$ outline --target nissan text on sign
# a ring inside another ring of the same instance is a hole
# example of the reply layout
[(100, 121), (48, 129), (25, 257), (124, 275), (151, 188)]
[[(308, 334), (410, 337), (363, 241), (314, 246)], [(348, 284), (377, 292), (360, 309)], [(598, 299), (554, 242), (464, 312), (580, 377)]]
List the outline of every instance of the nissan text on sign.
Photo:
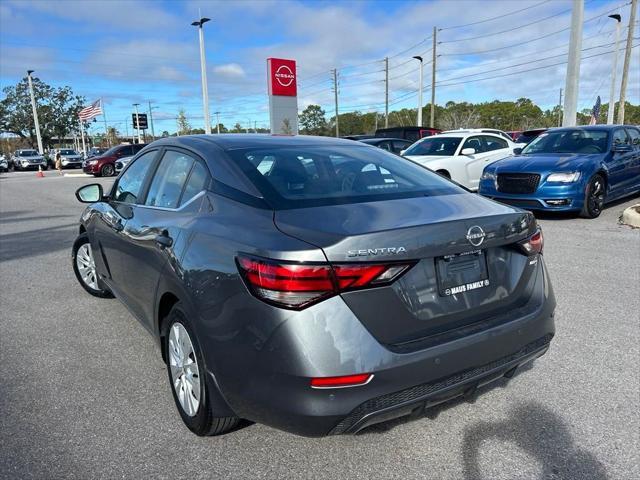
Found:
[(267, 58), (270, 124), (271, 134), (294, 135), (298, 134), (297, 78), (296, 77), (296, 62), (293, 60), (273, 58)]

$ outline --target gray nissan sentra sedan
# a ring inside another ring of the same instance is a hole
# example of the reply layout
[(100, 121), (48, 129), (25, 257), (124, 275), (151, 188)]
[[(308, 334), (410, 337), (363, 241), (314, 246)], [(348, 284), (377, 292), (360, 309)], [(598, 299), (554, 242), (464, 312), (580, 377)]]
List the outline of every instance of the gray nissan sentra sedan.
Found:
[(73, 268), (80, 283), (92, 296), (116, 296), (159, 341), (176, 406), (187, 427), (199, 435), (221, 434), (234, 428), (241, 417), (301, 435), (316, 436), (354, 432), (374, 423), (417, 412), (457, 396), (472, 394), (479, 386), (502, 377), (510, 378), (522, 365), (545, 353), (553, 336), (555, 300), (543, 258), (543, 236), (532, 214), (482, 198), (426, 169), (380, 149), (352, 141), (317, 137), (252, 135), (204, 135), (161, 139), (144, 148), (127, 166), (108, 193), (98, 184), (84, 186), (75, 193), (80, 201), (92, 204), (82, 213), (79, 235), (73, 247)]

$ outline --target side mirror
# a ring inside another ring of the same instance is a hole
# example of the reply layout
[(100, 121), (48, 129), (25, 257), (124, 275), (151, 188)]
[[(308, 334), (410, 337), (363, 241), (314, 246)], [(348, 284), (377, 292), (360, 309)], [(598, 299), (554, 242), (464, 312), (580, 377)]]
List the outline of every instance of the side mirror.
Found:
[(77, 199), (82, 203), (95, 203), (103, 200), (103, 190), (101, 184), (90, 184), (79, 188), (75, 193)]
[(476, 150), (473, 148), (464, 148), (463, 150), (462, 148), (461, 155), (467, 156), (476, 154)]
[(523, 148), (517, 147), (519, 148), (514, 148), (513, 151), (514, 155), (520, 155), (522, 152)]
[(401, 156), (403, 156), (405, 154), (406, 150), (407, 149), (404, 149), (400, 151), (399, 154)]

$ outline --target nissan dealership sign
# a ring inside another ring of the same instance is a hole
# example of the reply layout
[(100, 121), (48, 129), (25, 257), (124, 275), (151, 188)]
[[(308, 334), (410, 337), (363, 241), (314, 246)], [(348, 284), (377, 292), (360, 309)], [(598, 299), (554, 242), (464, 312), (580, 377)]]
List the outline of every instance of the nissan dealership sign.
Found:
[(269, 104), (271, 132), (275, 134), (297, 134), (298, 130), (297, 95), (297, 83), (296, 64), (295, 60), (272, 58), (267, 59)]

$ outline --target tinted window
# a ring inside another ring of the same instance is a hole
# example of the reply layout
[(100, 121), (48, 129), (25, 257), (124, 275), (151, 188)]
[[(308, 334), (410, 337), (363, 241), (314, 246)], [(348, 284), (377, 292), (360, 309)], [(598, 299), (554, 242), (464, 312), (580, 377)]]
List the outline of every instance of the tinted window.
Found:
[(516, 140), (516, 143), (528, 143), (534, 139), (539, 135), (538, 133), (526, 134), (528, 133), (523, 133), (518, 136)]
[(145, 203), (147, 205), (168, 208), (177, 208), (182, 190), (192, 166), (194, 162), (193, 158), (180, 152), (170, 151), (166, 151), (155, 173), (149, 189)]
[(385, 141), (383, 142), (379, 142), (377, 145), (378, 147), (388, 151), (391, 151), (391, 146), (389, 141)]
[(73, 150), (60, 150), (60, 154), (63, 155), (77, 155), (77, 153)]
[(461, 150), (464, 150), (466, 148), (473, 148), (475, 151), (475, 153), (481, 153), (485, 151), (485, 146), (483, 140), (482, 142), (482, 137), (476, 136), (467, 138), (463, 145)]
[(508, 144), (507, 141), (501, 138), (490, 136), (484, 136), (483, 138), (485, 145), (485, 151), (491, 151), (508, 148)]
[(526, 146), (523, 150), (522, 154), (557, 153), (571, 153), (596, 154), (607, 152), (608, 134), (607, 130), (562, 130), (560, 131), (552, 131), (543, 133)]
[(435, 136), (427, 137), (419, 142), (415, 143), (405, 151), (405, 155), (434, 155), (450, 156), (454, 155), (462, 139), (463, 138), (457, 137), (439, 136)]
[(411, 144), (411, 142), (406, 141), (394, 140), (393, 143), (393, 151), (397, 153), (398, 153), (404, 149), (408, 148)]
[(186, 203), (201, 191), (207, 189), (209, 185), (210, 177), (207, 168), (202, 162), (196, 161), (192, 169), (186, 184), (180, 203), (182, 205)]
[(136, 153), (143, 149), (146, 145), (147, 144), (135, 144), (130, 147), (134, 155)]
[(629, 144), (629, 138), (625, 130), (621, 128), (615, 130), (613, 136), (613, 143), (616, 144)]
[(636, 129), (632, 128), (626, 128), (627, 132), (631, 140), (632, 144), (637, 146), (640, 145), (640, 131)]
[(136, 203), (146, 176), (154, 158), (157, 152), (152, 151), (146, 153), (138, 158), (123, 172), (122, 176), (118, 179), (114, 193), (112, 198), (116, 201), (128, 203)]
[[(323, 147), (304, 146), (300, 147), (278, 147), (267, 149), (246, 149), (229, 151), (231, 156), (274, 208), (299, 208), (332, 204), (352, 203), (377, 200), (462, 193), (463, 190), (422, 167), (379, 149), (341, 146)], [(265, 163), (269, 165), (268, 169), (262, 167)]]
[(31, 156), (37, 156), (38, 154), (39, 153), (34, 150), (23, 150), (18, 152), (18, 156), (22, 156), (26, 157)]

